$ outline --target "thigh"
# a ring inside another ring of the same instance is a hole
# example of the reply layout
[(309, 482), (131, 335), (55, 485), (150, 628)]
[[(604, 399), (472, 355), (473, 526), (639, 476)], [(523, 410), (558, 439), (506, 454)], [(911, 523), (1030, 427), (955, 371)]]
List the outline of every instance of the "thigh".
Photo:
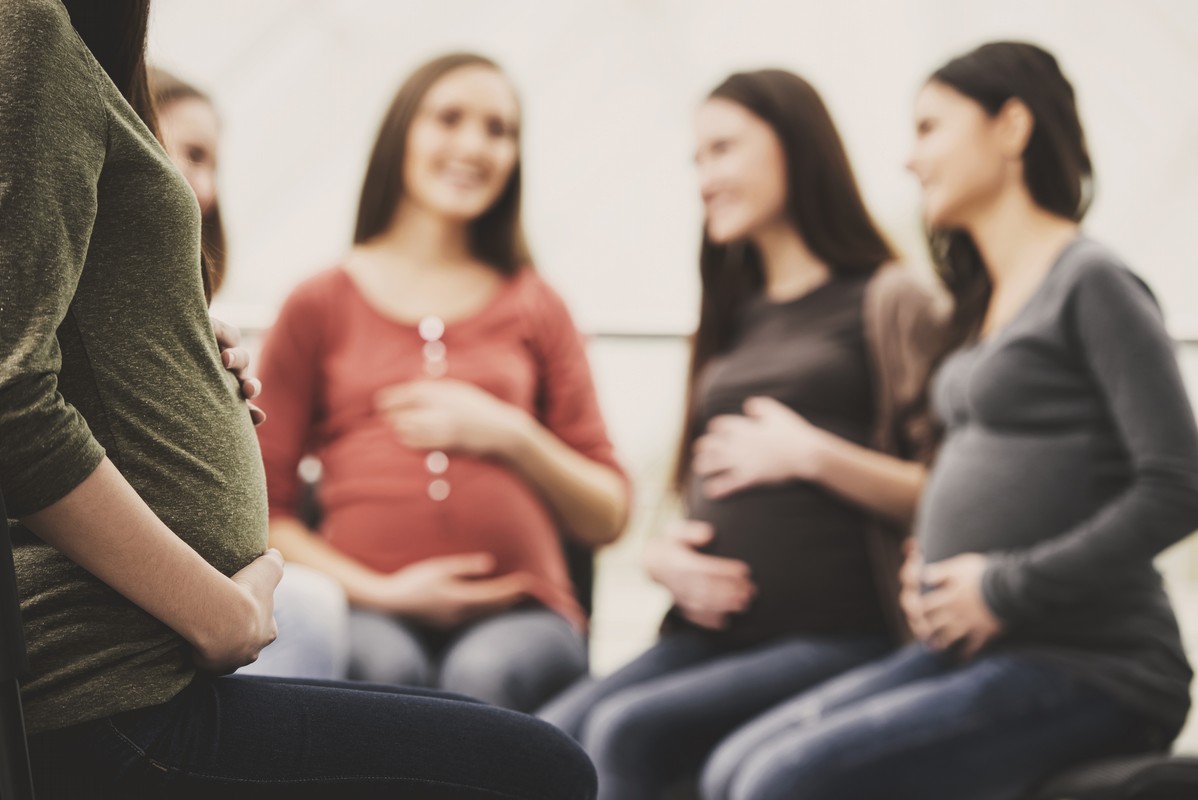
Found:
[(1052, 669), (1007, 653), (982, 657), (966, 665), (885, 691), (850, 705), (828, 710), (813, 721), (790, 728), (749, 756), (733, 780), (726, 797), (738, 800), (825, 799), (848, 797), (884, 797), (895, 800), (1017, 800), (1042, 777), (1082, 759), (1103, 755), (1120, 743), (1135, 720), (1106, 696)]
[(256, 662), (240, 669), (237, 674), (322, 679), (344, 679), (347, 675), (349, 632), (349, 610), (345, 593), (335, 580), (319, 570), (299, 564), (287, 564), (274, 596), (278, 638), (263, 651)]
[(733, 778), (750, 757), (773, 742), (818, 723), (824, 716), (900, 687), (944, 673), (952, 668), (952, 661), (920, 644), (913, 644), (882, 658), (842, 674), (807, 690), (800, 690), (784, 698), (759, 715), (750, 719), (728, 735), (713, 749), (704, 766), (701, 781), (704, 798), (726, 798)]
[(600, 679), (585, 677), (538, 710), (537, 715), (578, 739), (590, 713), (602, 700), (627, 688), (706, 660), (719, 651), (707, 637), (687, 632), (665, 634), (651, 647), (635, 659), (609, 675)]
[(155, 709), (118, 716), (95, 727), (136, 759), (80, 796), (95, 796), (94, 790), (106, 784), (112, 797), (158, 797), (185, 800), (219, 796), (227, 800), (285, 798), (370, 798), (418, 797), (431, 800), (593, 798), (595, 778), (587, 758), (569, 738), (537, 719), (487, 706), (397, 689), (374, 691), (351, 684), (256, 678), (200, 678), (172, 702)]
[(660, 780), (673, 780), (696, 772), (710, 751), (723, 737), (750, 718), (781, 701), (884, 654), (887, 645), (881, 637), (791, 637), (747, 650), (723, 653), (702, 662), (628, 688), (604, 700), (592, 714), (581, 736), (584, 747), (595, 761), (601, 776), (620, 773), (630, 782), (646, 780), (638, 775), (651, 773)]
[(505, 612), (475, 623), (455, 637), (443, 651), (436, 685), (449, 691), (477, 698), (501, 707), (530, 712), (587, 671), (587, 650), (584, 636), (560, 615), (543, 608), (530, 608)]
[(352, 608), (349, 615), (349, 678), (375, 683), (425, 686), (431, 684), (433, 671), (429, 645), (417, 627), (397, 617), (359, 608)]

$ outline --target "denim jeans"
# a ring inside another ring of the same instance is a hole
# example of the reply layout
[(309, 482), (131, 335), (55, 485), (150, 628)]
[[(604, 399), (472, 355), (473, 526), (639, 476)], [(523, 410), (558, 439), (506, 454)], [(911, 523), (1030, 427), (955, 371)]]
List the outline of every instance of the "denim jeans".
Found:
[(592, 800), (595, 790), (595, 774), (583, 751), (568, 737), (536, 718), (425, 690), (275, 678), (201, 675), (170, 702), (31, 737), (31, 759), (41, 800), (104, 798), (219, 798), (223, 800), (326, 798), (348, 800), (409, 797), (424, 800)]
[(722, 743), (706, 765), (702, 781), (704, 800), (1016, 800), (1049, 775), (1085, 759), (1148, 748), (1152, 727), (1099, 692), (1056, 670), (1011, 653), (986, 654), (962, 665), (953, 657), (913, 643), (885, 660), (858, 669), (788, 702), (748, 723)]
[(431, 631), (397, 617), (359, 608), (351, 609), (349, 620), (350, 640), (350, 678), (374, 683), (432, 687), (478, 699), (503, 708), (531, 712), (587, 672), (588, 655), (585, 637), (560, 615), (542, 607), (517, 608), (478, 620), (452, 632)]
[(673, 784), (695, 777), (711, 749), (739, 725), (776, 704), (831, 677), (883, 655), (888, 647), (882, 636), (789, 637), (751, 648), (729, 649), (700, 632), (683, 631), (668, 634), (639, 658), (603, 680), (586, 682), (573, 687), (538, 713), (577, 739), (594, 761), (599, 775), (599, 797), (605, 800), (654, 800)]

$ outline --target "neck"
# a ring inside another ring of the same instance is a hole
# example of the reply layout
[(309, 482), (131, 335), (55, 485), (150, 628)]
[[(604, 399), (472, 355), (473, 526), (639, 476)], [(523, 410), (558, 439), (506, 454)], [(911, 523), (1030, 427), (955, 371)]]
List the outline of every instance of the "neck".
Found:
[(1046, 269), (1064, 247), (1079, 234), (1080, 228), (1077, 223), (1047, 211), (1036, 205), (1027, 192), (1007, 192), (967, 227), (978, 249), (995, 288), (1029, 270)]
[(788, 222), (780, 221), (768, 226), (751, 237), (762, 259), (766, 296), (773, 301), (785, 301), (802, 295), (826, 281), (831, 273), (830, 267), (810, 251), (800, 235)]
[(401, 203), (391, 224), (385, 231), (369, 243), (373, 247), (393, 254), (407, 262), (432, 266), (467, 262), (472, 260), (469, 244), (469, 223), (451, 219), (431, 212), (413, 203)]

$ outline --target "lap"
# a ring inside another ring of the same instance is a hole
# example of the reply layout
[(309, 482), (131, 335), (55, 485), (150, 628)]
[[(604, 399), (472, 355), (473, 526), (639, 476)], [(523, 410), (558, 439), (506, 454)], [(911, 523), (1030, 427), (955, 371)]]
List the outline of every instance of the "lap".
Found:
[(1016, 798), (1040, 777), (1080, 759), (1101, 754), (1119, 740), (1133, 720), (1108, 698), (1052, 669), (1009, 654), (985, 655), (963, 665), (915, 645), (888, 659), (842, 677), (755, 720), (724, 743), (709, 763), (704, 785), (706, 797), (747, 799), (861, 797), (979, 800)]
[(429, 642), (418, 627), (396, 616), (360, 608), (352, 608), (349, 615), (349, 676), (356, 680), (385, 684), (428, 685), (433, 681), (434, 659)]
[(705, 751), (742, 722), (783, 700), (885, 653), (885, 642), (879, 637), (788, 637), (782, 640), (745, 649), (711, 653), (705, 658), (673, 670), (669, 670), (608, 695), (598, 704), (586, 726), (583, 741), (599, 748), (603, 739), (622, 749), (646, 748), (655, 742), (689, 740)]
[(480, 698), (501, 706), (529, 712), (586, 672), (589, 659), (584, 635), (557, 613), (541, 608), (526, 608), (502, 613), (474, 623), (451, 639), (442, 652), (437, 683), (440, 687)]
[(590, 798), (593, 793), (593, 770), (575, 744), (548, 725), (523, 715), (427, 692), (339, 683), (231, 677), (201, 677), (170, 703), (35, 740), (35, 758), (43, 773), (57, 761), (123, 753), (123, 759), (102, 758), (87, 771), (99, 785), (113, 785), (113, 796), (263, 798), (343, 797), (348, 798), (394, 797), (406, 793), (429, 798)]

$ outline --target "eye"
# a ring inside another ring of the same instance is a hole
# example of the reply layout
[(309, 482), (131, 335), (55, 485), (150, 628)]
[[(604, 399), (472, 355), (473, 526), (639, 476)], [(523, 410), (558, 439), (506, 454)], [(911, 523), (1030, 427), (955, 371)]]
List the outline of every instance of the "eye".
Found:
[(457, 126), (461, 121), (463, 116), (461, 110), (454, 108), (447, 108), (438, 113), (437, 118), (440, 123), (445, 127), (452, 128)]
[(492, 138), (505, 138), (513, 135), (513, 129), (503, 120), (499, 118), (489, 118), (486, 124), (486, 130), (488, 135)]
[(186, 148), (185, 156), (188, 161), (193, 164), (199, 165), (207, 163), (210, 159), (210, 155), (206, 149), (198, 146), (190, 146)]

